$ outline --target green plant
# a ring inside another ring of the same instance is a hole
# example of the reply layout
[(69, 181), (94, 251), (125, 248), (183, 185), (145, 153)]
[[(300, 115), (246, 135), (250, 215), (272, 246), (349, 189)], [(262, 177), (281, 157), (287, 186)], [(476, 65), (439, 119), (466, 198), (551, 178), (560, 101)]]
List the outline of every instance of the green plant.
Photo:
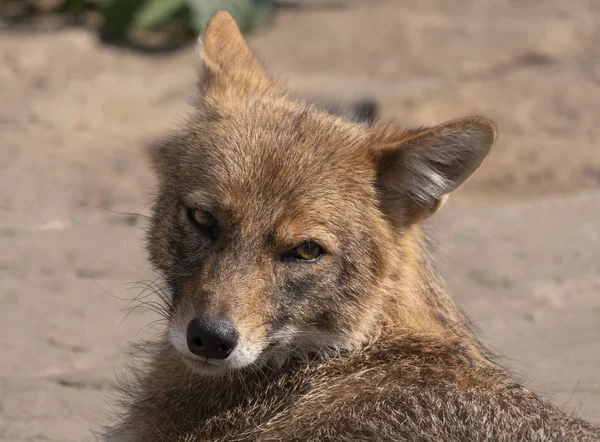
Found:
[(270, 0), (106, 0), (100, 4), (100, 10), (103, 16), (102, 34), (106, 39), (119, 40), (125, 38), (130, 27), (153, 29), (161, 29), (176, 18), (183, 19), (189, 31), (196, 34), (202, 31), (212, 14), (219, 9), (228, 10), (234, 17), (242, 30), (247, 30), (257, 26), (263, 26), (269, 22), (272, 12), (272, 5)]

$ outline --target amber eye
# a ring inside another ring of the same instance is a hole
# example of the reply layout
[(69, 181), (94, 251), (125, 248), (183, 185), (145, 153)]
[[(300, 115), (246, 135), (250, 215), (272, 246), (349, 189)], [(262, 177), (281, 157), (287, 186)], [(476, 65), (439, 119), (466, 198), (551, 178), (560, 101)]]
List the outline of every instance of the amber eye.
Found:
[(215, 226), (216, 222), (212, 214), (204, 210), (192, 208), (193, 209), (188, 209), (188, 216), (193, 223), (198, 227), (205, 229), (210, 229)]
[(286, 256), (286, 257), (298, 260), (313, 262), (318, 260), (322, 256), (323, 252), (322, 248), (315, 242), (309, 241), (310, 242), (305, 242), (290, 251)]

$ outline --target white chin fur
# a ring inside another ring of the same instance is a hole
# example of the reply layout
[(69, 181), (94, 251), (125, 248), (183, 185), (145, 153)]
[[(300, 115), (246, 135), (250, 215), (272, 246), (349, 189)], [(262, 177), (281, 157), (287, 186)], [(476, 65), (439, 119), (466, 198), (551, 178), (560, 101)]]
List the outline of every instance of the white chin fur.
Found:
[(223, 360), (211, 359), (202, 358), (192, 353), (188, 348), (186, 334), (172, 326), (169, 329), (169, 339), (174, 348), (180, 352), (185, 363), (193, 369), (206, 374), (218, 374), (233, 370), (240, 369), (253, 363), (258, 359), (262, 352), (262, 348), (247, 345), (241, 340), (239, 344), (227, 358)]

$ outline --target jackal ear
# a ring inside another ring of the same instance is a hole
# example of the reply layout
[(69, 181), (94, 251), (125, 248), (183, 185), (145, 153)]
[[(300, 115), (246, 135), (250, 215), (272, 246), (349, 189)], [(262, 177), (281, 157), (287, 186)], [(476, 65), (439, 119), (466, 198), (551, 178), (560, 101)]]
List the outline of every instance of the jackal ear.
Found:
[(203, 92), (217, 92), (242, 96), (260, 93), (269, 89), (272, 84), (261, 64), (253, 54), (247, 45), (238, 26), (233, 18), (228, 12), (221, 10), (215, 13), (210, 20), (204, 32), (198, 39), (198, 52), (203, 65), (203, 71), (198, 84)]
[(452, 121), (431, 128), (415, 129), (400, 132), (389, 131), (381, 136), (381, 141), (374, 151), (377, 163), (379, 184), (383, 210), (394, 218), (400, 217), (407, 222), (416, 222), (433, 214), (443, 205), (449, 193), (457, 188), (470, 177), (481, 164), (495, 142), (496, 136), (496, 126), (492, 121), (479, 117), (469, 117)]

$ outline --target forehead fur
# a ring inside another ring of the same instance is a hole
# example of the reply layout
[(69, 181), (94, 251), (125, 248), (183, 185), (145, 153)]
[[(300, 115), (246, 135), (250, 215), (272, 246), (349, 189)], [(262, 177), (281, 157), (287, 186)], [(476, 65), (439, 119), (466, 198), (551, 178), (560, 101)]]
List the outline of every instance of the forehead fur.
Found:
[(180, 198), (195, 197), (217, 200), (222, 205), (269, 203), (274, 206), (279, 202), (293, 203), (296, 196), (302, 195), (304, 202), (313, 198), (326, 199), (327, 195), (342, 190), (361, 189), (362, 193), (371, 191), (374, 177), (374, 166), (368, 157), (366, 147), (371, 140), (367, 128), (283, 96), (257, 96), (248, 97), (235, 105), (220, 106), (203, 103), (184, 131), (165, 148), (163, 161), (158, 170), (164, 180), (180, 190)]

